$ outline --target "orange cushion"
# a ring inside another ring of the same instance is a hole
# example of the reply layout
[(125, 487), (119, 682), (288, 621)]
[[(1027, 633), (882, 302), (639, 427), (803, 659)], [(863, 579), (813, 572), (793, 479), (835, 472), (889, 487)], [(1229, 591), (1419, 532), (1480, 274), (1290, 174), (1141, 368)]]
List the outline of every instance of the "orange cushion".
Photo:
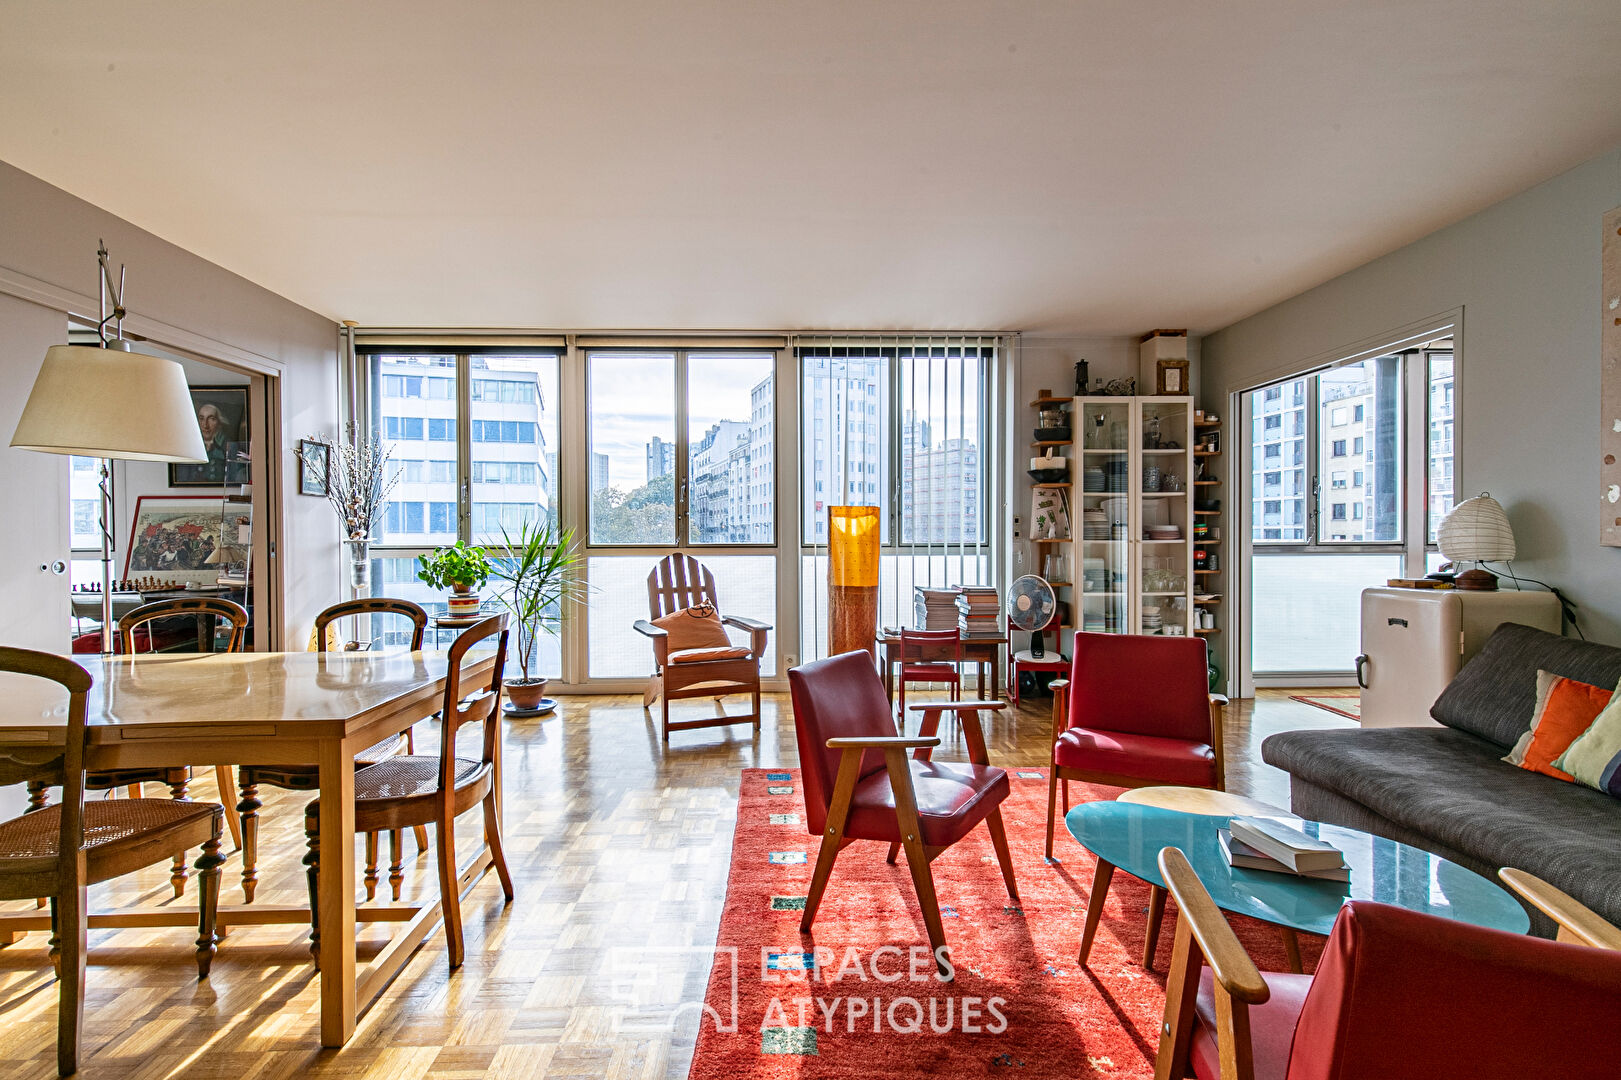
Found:
[(1503, 759), (1522, 768), (1572, 782), (1574, 777), (1552, 764), (1587, 729), (1610, 702), (1612, 691), (1540, 670), (1538, 676), (1537, 711), (1530, 728)]
[(671, 653), (697, 649), (725, 649), (733, 647), (714, 605), (703, 603), (679, 610), (652, 622), (668, 634), (667, 645)]

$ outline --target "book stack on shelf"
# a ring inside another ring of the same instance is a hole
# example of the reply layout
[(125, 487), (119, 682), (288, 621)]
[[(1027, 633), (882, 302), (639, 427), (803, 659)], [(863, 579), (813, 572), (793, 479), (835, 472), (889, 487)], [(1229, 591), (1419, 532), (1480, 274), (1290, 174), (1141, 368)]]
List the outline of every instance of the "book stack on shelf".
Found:
[(1346, 882), (1350, 881), (1350, 868), (1345, 864), (1343, 852), (1332, 845), (1274, 818), (1252, 817), (1234, 817), (1227, 828), (1219, 831), (1221, 846), (1228, 864), (1236, 868), (1263, 870), (1329, 881)]
[(957, 628), (958, 622), (957, 600), (959, 589), (932, 589), (914, 586), (914, 626), (923, 630), (949, 630)]
[(957, 627), (964, 640), (995, 638), (1001, 637), (999, 621), (1001, 606), (998, 591), (994, 586), (960, 586), (955, 601), (958, 614)]

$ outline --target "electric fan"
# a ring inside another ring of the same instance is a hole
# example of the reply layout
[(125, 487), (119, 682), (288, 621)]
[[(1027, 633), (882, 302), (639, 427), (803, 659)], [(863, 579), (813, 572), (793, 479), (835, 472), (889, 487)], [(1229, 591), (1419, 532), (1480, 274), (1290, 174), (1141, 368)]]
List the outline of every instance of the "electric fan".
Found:
[(1031, 633), (1030, 650), (1032, 658), (1041, 659), (1044, 655), (1043, 630), (1052, 623), (1057, 611), (1057, 602), (1054, 589), (1046, 579), (1036, 575), (1025, 575), (1014, 580), (1009, 588), (1007, 614), (1011, 626)]

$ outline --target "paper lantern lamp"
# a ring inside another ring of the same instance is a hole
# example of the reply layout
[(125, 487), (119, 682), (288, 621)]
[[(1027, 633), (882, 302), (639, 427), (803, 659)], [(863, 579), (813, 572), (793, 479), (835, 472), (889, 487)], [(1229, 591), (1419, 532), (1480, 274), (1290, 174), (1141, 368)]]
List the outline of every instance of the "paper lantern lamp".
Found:
[(874, 506), (834, 506), (829, 508), (828, 620), (828, 656), (861, 649), (876, 657), (876, 645), (881, 523), (879, 507)]
[[(1517, 551), (1513, 534), (1503, 507), (1486, 492), (1460, 503), (1444, 518), (1438, 530), (1437, 543), (1442, 555), (1452, 562), (1506, 562), (1515, 558)], [(1456, 583), (1460, 589), (1489, 590), (1498, 588), (1496, 576), (1478, 567), (1458, 575)]]

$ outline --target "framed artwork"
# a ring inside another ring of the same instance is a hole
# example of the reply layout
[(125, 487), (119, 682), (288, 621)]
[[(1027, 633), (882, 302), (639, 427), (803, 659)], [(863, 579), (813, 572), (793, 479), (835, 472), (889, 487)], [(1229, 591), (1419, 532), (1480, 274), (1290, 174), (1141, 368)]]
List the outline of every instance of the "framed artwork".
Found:
[(299, 494), (326, 498), (329, 491), (330, 445), (310, 440), (300, 440), (298, 452), (299, 464)]
[(1185, 359), (1163, 359), (1156, 362), (1156, 395), (1187, 395), (1191, 393), (1189, 382), (1189, 361)]
[(169, 464), (168, 481), (170, 487), (221, 487), (227, 484), (244, 484), (250, 482), (249, 469), (250, 430), (248, 412), (248, 386), (192, 386), (189, 390), (208, 461), (201, 464)]
[(221, 499), (215, 496), (142, 495), (137, 498), (122, 576), (127, 579), (149, 578), (165, 584), (213, 584), (223, 566), (247, 558), (240, 553), (247, 546), (240, 535), (222, 537)]

